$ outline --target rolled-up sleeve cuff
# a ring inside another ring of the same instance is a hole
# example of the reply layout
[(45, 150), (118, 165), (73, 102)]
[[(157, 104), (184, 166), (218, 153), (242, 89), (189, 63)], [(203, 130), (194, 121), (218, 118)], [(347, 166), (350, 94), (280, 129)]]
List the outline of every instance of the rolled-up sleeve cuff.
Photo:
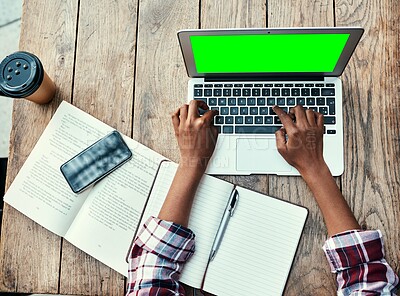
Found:
[(150, 217), (145, 223), (138, 235), (134, 243), (145, 250), (158, 256), (169, 260), (173, 262), (177, 262), (182, 263), (188, 260), (193, 255), (195, 246), (195, 234), (189, 229), (180, 225), (153, 217)]
[(323, 246), (323, 248), (333, 273), (336, 273), (349, 268), (362, 264), (374, 261), (378, 261), (384, 259), (384, 253), (382, 235), (379, 230), (369, 231), (352, 230), (334, 235), (327, 240)]

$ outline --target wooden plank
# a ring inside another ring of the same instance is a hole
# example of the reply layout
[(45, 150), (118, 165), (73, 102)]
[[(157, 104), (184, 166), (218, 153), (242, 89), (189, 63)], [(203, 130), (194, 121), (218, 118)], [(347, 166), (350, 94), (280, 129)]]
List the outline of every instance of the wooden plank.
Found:
[(135, 59), (137, 12), (137, 1), (115, 1), (111, 0), (100, 1), (80, 0), (79, 21), (73, 100), (74, 105), (117, 129), (124, 134), (130, 135), (132, 127), (132, 116)]
[[(24, 2), (19, 49), (35, 53), (41, 60), (48, 74), (55, 82), (58, 89), (55, 99), (47, 105), (42, 106), (23, 100), (15, 100), (13, 112), (13, 125), (11, 135), (10, 155), (7, 176), (7, 188), (9, 187), (59, 104), (63, 100), (69, 101), (71, 96), (73, 65), (74, 59), (77, 11), (77, 0), (72, 1), (36, 0), (29, 0)], [(58, 289), (60, 251), (61, 239), (48, 231), (17, 211), (5, 204), (2, 225), (0, 255), (0, 291), (18, 292), (57, 293)]]
[(205, 0), (201, 0), (201, 20), (200, 24), (202, 29), (215, 28), (261, 28), (265, 27), (267, 18), (266, 13), (266, 0), (250, 0), (246, 1), (240, 0), (219, 1)]
[(136, 77), (135, 90), (135, 100), (133, 134), (134, 139), (175, 161), (179, 161), (179, 152), (173, 131), (171, 120), (171, 114), (181, 105), (187, 102), (187, 83), (188, 79), (176, 34), (178, 30), (198, 28), (199, 6), (198, 1), (188, 0), (181, 1), (167, 0), (144, 0), (140, 3)]
[(60, 294), (93, 295), (124, 295), (125, 283), (125, 277), (95, 259), (74, 246), (65, 240), (63, 241), (60, 283)]
[[(300, 290), (305, 295), (311, 295), (318, 291), (318, 295), (332, 295), (336, 289), (334, 278), (331, 274), (321, 247), (326, 238), (326, 229), (320, 212), (317, 205), (305, 183), (300, 177), (284, 177), (270, 176), (269, 181), (269, 193), (274, 196), (305, 206), (309, 209), (309, 216), (305, 228), (285, 290), (285, 295), (298, 295)], [(325, 26), (334, 26), (333, 13), (333, 2), (326, 0), (306, 1), (308, 0), (294, 1), (285, 0), (281, 1), (268, 1), (268, 27), (291, 27), (298, 26), (302, 27)]]
[(328, 0), (314, 0), (310, 1), (304, 0), (294, 2), (286, 0), (281, 1), (277, 0), (268, 1), (268, 18), (267, 23), (269, 27), (319, 27), (334, 26), (333, 2)]
[[(137, 1), (99, 1), (81, 0), (79, 10), (79, 22), (73, 95), (73, 104), (125, 134), (130, 135), (132, 127), (132, 115), (135, 57), (137, 13)], [(78, 249), (64, 240), (62, 254), (60, 285), (60, 293), (64, 294), (107, 295), (123, 295), (125, 287), (124, 282), (126, 278)]]
[(360, 1), (336, 1), (336, 25), (341, 26), (362, 26), (365, 30), (364, 35), (343, 75), (344, 90), (345, 138), (345, 171), (342, 177), (343, 191), (355, 212), (356, 217), (365, 229), (381, 229), (385, 242), (386, 259), (398, 275), (400, 271), (399, 259), (400, 231), (400, 197), (399, 176), (400, 166), (398, 161), (399, 155), (399, 144), (400, 122), (398, 112), (400, 105), (398, 94), (400, 47), (399, 41), (400, 29), (398, 22), (400, 15), (397, 0), (369, 1)]

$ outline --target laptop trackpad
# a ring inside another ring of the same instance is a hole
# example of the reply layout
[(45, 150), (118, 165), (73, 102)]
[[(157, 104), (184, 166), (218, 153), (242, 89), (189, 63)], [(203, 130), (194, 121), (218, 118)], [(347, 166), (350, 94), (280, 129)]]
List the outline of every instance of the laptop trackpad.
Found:
[(237, 160), (236, 162), (238, 171), (247, 171), (251, 173), (268, 173), (277, 174), (291, 172), (292, 168), (282, 157), (277, 150), (275, 138), (239, 138), (237, 141)]

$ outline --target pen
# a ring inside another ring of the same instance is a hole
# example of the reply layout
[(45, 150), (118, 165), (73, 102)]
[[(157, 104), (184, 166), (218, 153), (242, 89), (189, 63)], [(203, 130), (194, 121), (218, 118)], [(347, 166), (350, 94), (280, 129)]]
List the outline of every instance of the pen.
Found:
[(213, 244), (211, 250), (209, 261), (213, 260), (219, 247), (225, 232), (226, 228), (231, 217), (232, 217), (239, 198), (238, 193), (238, 191), (234, 188), (232, 191), (230, 196), (228, 200), (227, 206), (224, 213), (220, 224)]

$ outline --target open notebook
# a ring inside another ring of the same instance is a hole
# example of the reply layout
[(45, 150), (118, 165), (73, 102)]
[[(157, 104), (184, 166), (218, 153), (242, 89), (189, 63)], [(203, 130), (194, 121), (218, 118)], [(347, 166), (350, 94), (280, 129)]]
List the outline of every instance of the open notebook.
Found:
[[(189, 285), (217, 295), (233, 295), (240, 294), (250, 287), (252, 295), (279, 295), (283, 292), (308, 213), (308, 209), (240, 187), (236, 186), (239, 196), (239, 200), (233, 216), (229, 222), (221, 244), (214, 259), (209, 263), (210, 252), (223, 214), (227, 205), (227, 201), (235, 185), (204, 174), (197, 191), (189, 221), (189, 228), (193, 230), (196, 235), (196, 251), (192, 258), (186, 263), (181, 278), (182, 282)], [(157, 216), (170, 187), (177, 168), (175, 163), (163, 161), (160, 166), (151, 191), (141, 224), (151, 215)]]

